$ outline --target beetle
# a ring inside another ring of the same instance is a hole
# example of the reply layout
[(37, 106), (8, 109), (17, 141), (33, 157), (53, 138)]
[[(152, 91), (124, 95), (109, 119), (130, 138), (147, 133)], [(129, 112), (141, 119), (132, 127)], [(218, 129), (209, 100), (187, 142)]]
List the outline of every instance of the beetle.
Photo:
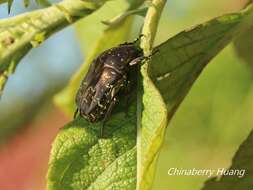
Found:
[(129, 76), (129, 72), (131, 68), (141, 62), (145, 58), (142, 50), (136, 43), (139, 39), (139, 38), (133, 42), (121, 44), (116, 47), (114, 47), (103, 52), (96, 58), (94, 59), (89, 68), (87, 73), (82, 82), (76, 96), (76, 101), (77, 109), (75, 115), (79, 112), (80, 116), (86, 119), (90, 122), (94, 122), (103, 121), (103, 125), (101, 129), (101, 135), (103, 132), (103, 127), (105, 122), (109, 117), (122, 91), (126, 89), (130, 81)]

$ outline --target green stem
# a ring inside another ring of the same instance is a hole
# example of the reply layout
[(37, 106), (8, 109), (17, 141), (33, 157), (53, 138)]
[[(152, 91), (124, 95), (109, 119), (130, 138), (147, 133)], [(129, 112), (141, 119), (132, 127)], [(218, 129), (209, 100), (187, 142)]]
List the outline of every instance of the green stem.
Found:
[(153, 0), (151, 3), (144, 21), (144, 25), (142, 30), (142, 34), (144, 35), (141, 42), (141, 46), (144, 51), (145, 56), (146, 55), (149, 55), (151, 52), (153, 46), (154, 40), (159, 22), (162, 11), (166, 3), (166, 0)]
[[(141, 116), (142, 118), (143, 108), (142, 104), (143, 100), (143, 93), (145, 93), (147, 87), (148, 88), (154, 88), (155, 90), (155, 87), (151, 80), (148, 76), (148, 62), (150, 61), (146, 61), (146, 62), (141, 68), (141, 77), (139, 77), (138, 82), (137, 106), (137, 127), (138, 129), (137, 142), (137, 189), (139, 190), (143, 189), (143, 183), (144, 173), (143, 175), (144, 170), (142, 166), (143, 159), (141, 147), (142, 147), (142, 127), (144, 126), (141, 126), (142, 121)], [(144, 35), (141, 40), (141, 44), (140, 45), (144, 52), (144, 56), (149, 56), (151, 54), (154, 41), (162, 11), (166, 3), (166, 0), (153, 0), (150, 5), (145, 18), (144, 23), (142, 30), (142, 34)], [(163, 111), (167, 111), (165, 110), (160, 110)], [(162, 99), (161, 97), (161, 101), (163, 101)]]
[(28, 52), (32, 47), (35, 47), (47, 39), (49, 36), (71, 24), (79, 19), (80, 19), (91, 14), (106, 2), (107, 0), (65, 0), (60, 3), (55, 4), (47, 8), (27, 13), (14, 17), (0, 20), (0, 98), (4, 87), (9, 75), (13, 73), (18, 63)]

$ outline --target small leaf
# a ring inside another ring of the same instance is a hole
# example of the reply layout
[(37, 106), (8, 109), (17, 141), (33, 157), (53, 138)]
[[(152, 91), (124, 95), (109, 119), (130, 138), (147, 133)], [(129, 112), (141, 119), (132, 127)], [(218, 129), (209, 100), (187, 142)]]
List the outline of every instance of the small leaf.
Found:
[(132, 15), (136, 15), (145, 16), (148, 9), (148, 8), (145, 7), (143, 8), (132, 10), (127, 11), (117, 16), (110, 20), (106, 21), (102, 21), (102, 23), (110, 26), (114, 26), (118, 24), (128, 17)]
[(29, 6), (30, 2), (30, 0), (24, 0), (24, 6), (27, 7)]
[(52, 6), (51, 5), (51, 3), (47, 0), (36, 0), (36, 1), (38, 4), (43, 6), (44, 7)]
[(235, 190), (239, 189), (244, 190), (252, 190), (253, 186), (253, 165), (252, 161), (253, 157), (253, 132), (252, 130), (250, 134), (248, 137), (241, 145), (235, 155), (232, 161), (232, 164), (230, 168), (228, 168), (227, 172), (236, 172), (236, 175), (224, 175), (220, 177), (222, 178), (215, 177), (210, 179), (206, 181), (204, 187), (201, 189), (206, 190), (213, 190), (217, 189), (222, 190), (230, 190), (234, 189)]
[(45, 42), (46, 36), (45, 35), (46, 33), (45, 32), (41, 32), (41, 33), (36, 34), (33, 39), (32, 39), (30, 43), (31, 43), (34, 48), (39, 46), (44, 40)]
[(253, 36), (252, 38), (253, 31), (253, 27), (243, 33), (236, 39), (234, 43), (236, 51), (240, 58), (242, 58), (249, 67), (253, 70), (253, 56), (252, 52), (253, 46)]
[(125, 0), (129, 3), (130, 7), (129, 5), (129, 10), (135, 9), (141, 6), (145, 1), (146, 0)]
[(8, 4), (8, 13), (10, 13), (13, 2), (13, 0), (7, 0)]

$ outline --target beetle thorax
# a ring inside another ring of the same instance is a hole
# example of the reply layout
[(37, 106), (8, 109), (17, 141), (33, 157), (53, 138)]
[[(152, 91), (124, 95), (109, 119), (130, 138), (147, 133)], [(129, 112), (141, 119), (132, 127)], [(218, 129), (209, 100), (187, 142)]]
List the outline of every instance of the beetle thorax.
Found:
[(141, 52), (132, 45), (124, 45), (112, 49), (108, 55), (105, 62), (104, 67), (112, 68), (114, 71), (120, 74), (121, 74), (125, 73), (128, 69), (129, 65), (130, 62), (141, 55)]

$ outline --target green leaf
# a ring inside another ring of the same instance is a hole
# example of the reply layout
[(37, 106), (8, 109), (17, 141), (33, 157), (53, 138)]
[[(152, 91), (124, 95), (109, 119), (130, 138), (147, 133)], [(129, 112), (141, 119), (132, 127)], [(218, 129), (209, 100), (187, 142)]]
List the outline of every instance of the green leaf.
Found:
[(140, 6), (146, 1), (144, 0), (125, 0), (130, 4), (129, 9), (130, 10), (135, 9)]
[(37, 4), (42, 5), (40, 6), (47, 7), (51, 5), (51, 3), (47, 0), (36, 0)]
[[(51, 5), (51, 3), (47, 0), (36, 0), (37, 4), (44, 6), (42, 7), (47, 7)], [(7, 1), (8, 5), (8, 13), (10, 13), (12, 5), (14, 0), (0, 0), (0, 4), (6, 3)], [(23, 0), (25, 8), (26, 6), (27, 8), (30, 4), (30, 0)]]
[(24, 6), (27, 7), (29, 6), (30, 2), (30, 0), (24, 0)]
[(253, 56), (252, 52), (253, 46), (253, 36), (252, 38), (253, 31), (253, 27), (243, 33), (236, 39), (234, 43), (235, 47), (236, 50), (239, 57), (243, 59), (248, 66), (253, 70)]
[(0, 0), (0, 4), (2, 4), (8, 2), (8, 0)]
[(7, 0), (8, 4), (8, 13), (10, 13), (13, 2), (13, 0)]
[(130, 16), (133, 15), (145, 16), (147, 12), (148, 8), (146, 7), (138, 9), (136, 9), (127, 11), (117, 16), (110, 20), (106, 21), (107, 20), (103, 21), (102, 22), (102, 23), (110, 26), (114, 26), (120, 23), (125, 19)]
[(230, 168), (228, 168), (227, 173), (228, 171), (233, 172), (237, 172), (233, 175), (222, 175), (221, 178), (216, 177), (210, 178), (212, 179), (207, 180), (203, 188), (201, 189), (206, 190), (212, 190), (216, 189), (223, 190), (239, 189), (244, 190), (252, 190), (253, 186), (253, 166), (252, 162), (253, 156), (253, 132), (252, 130), (250, 134), (248, 137), (241, 145), (235, 155), (232, 161), (232, 164)]
[(253, 9), (252, 5), (245, 10), (241, 12), (220, 17), (198, 26), (192, 29), (184, 31), (155, 48), (159, 52), (152, 56), (152, 60), (148, 66), (148, 72), (157, 89), (161, 94), (164, 101), (165, 105), (162, 104), (161, 98), (154, 88), (150, 81), (145, 81), (145, 75), (144, 78), (144, 92), (143, 101), (144, 111), (142, 112), (141, 145), (141, 162), (140, 189), (149, 189), (151, 185), (155, 166), (159, 150), (163, 141), (164, 133), (167, 126), (167, 119), (164, 115), (166, 106), (168, 113), (168, 119), (171, 119), (178, 107), (201, 72), (210, 60), (215, 56), (235, 37), (252, 25), (253, 21)]
[(2, 19), (0, 22), (0, 97), (1, 95), (5, 84), (10, 74), (14, 72), (16, 67), (18, 63), (29, 51), (35, 44), (36, 46), (53, 34), (59, 30), (73, 23), (69, 23), (69, 17), (73, 22), (83, 17), (87, 16), (100, 7), (102, 1), (98, 4), (87, 1), (75, 0), (65, 0), (65, 1), (45, 9), (32, 12), (18, 16), (6, 19)]
[(127, 0), (127, 1), (129, 4), (128, 9), (122, 13), (121, 13), (113, 18), (109, 20), (105, 20), (105, 18), (102, 22), (103, 24), (111, 26), (115, 26), (123, 21), (128, 17), (132, 15), (136, 15), (143, 16), (143, 18), (146, 14), (148, 8), (144, 7), (145, 8), (139, 8), (144, 2), (144, 0), (136, 0), (138, 1)]
[(52, 190), (73, 189), (77, 190), (88, 189), (96, 189), (100, 190), (107, 189), (121, 189), (130, 190), (135, 189), (136, 183), (136, 168), (137, 164), (136, 159), (136, 109), (133, 105), (128, 112), (127, 118), (124, 112), (116, 113), (106, 124), (104, 138), (99, 137), (100, 135), (100, 131), (101, 123), (91, 124), (83, 119), (79, 118), (62, 128), (58, 134), (53, 144), (50, 157), (48, 174), (47, 179), (47, 189)]
[(103, 51), (126, 41), (127, 41), (131, 28), (133, 20), (130, 16), (118, 25), (113, 27), (109, 27), (100, 22), (106, 19), (112, 18), (128, 8), (128, 4), (124, 1), (113, 1), (109, 2), (99, 10), (88, 18), (77, 24), (77, 29), (78, 35), (82, 43), (81, 45), (86, 58), (85, 62), (71, 79), (67, 87), (55, 97), (54, 102), (64, 110), (67, 114), (72, 115), (76, 108), (75, 103), (75, 96), (77, 91), (80, 86), (81, 81), (84, 77), (90, 64), (97, 55)]

